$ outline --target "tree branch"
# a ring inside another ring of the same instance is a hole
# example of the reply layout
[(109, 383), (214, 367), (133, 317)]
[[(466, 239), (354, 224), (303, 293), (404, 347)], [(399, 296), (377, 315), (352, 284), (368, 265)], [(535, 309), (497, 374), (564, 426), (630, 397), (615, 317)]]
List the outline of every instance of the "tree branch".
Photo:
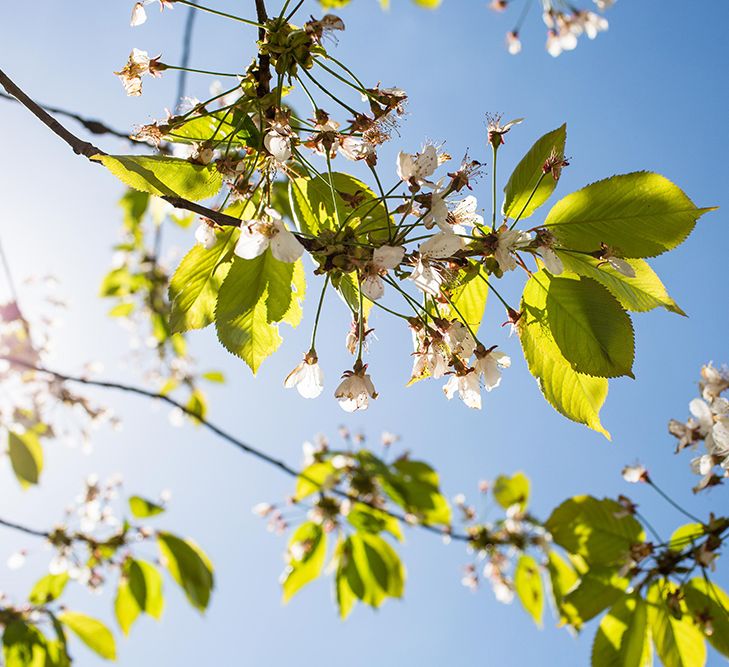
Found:
[[(104, 151), (92, 144), (83, 140), (75, 135), (59, 122), (51, 116), (48, 112), (35, 102), (0, 69), (0, 83), (10, 95), (14, 97), (44, 124), (67, 144), (77, 154), (82, 155), (95, 164), (102, 165), (92, 157), (106, 155)], [(170, 196), (160, 197), (177, 208), (187, 210), (208, 218), (221, 226), (228, 226), (239, 227), (241, 223), (239, 219), (180, 197)]]
[[(239, 450), (255, 458), (276, 468), (290, 477), (303, 479), (318, 487), (322, 484), (308, 477), (299, 470), (255, 447), (244, 442), (213, 423), (201, 417), (189, 408), (166, 395), (135, 386), (112, 381), (93, 380), (85, 377), (69, 375), (31, 364), (21, 359), (0, 355), (0, 359), (25, 368), (50, 375), (60, 381), (77, 383), (95, 387), (118, 390), (148, 398), (160, 400), (176, 408), (197, 421), (204, 427)], [(357, 496), (335, 488), (329, 491), (342, 498), (357, 502), (382, 512), (409, 525), (412, 525), (404, 515), (379, 507)], [(415, 526), (442, 536), (447, 535), (455, 540), (469, 542), (470, 538), (465, 534), (453, 533), (444, 528), (418, 522)]]
[(50, 537), (50, 533), (34, 529), (0, 518), (0, 526), (12, 529), (35, 537), (39, 537), (46, 538)]

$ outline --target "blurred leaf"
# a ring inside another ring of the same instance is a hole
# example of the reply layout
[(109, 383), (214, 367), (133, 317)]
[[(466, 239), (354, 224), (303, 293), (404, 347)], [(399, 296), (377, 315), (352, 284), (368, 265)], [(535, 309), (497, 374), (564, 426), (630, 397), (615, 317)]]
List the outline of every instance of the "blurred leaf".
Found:
[(110, 630), (99, 620), (81, 613), (72, 611), (64, 611), (57, 617), (60, 622), (68, 628), (86, 645), (101, 657), (110, 660), (116, 660), (116, 649), (114, 637)]
[(404, 537), (398, 520), (383, 511), (371, 507), (361, 503), (354, 503), (347, 516), (348, 522), (359, 531), (375, 534), (378, 534), (384, 531), (389, 533), (399, 541), (403, 541)]
[(22, 488), (27, 488), (32, 485), (37, 485), (43, 468), (43, 451), (39, 440), (36, 434), (30, 430), (20, 434), (8, 430), (8, 440), (9, 456), (14, 473)]
[(579, 576), (571, 564), (563, 558), (553, 549), (548, 552), (547, 568), (549, 573), (552, 594), (555, 608), (563, 620), (567, 621), (562, 611), (563, 602), (564, 598), (579, 580)]
[(45, 575), (35, 583), (29, 595), (29, 602), (34, 605), (44, 605), (57, 599), (61, 596), (69, 580), (68, 572), (55, 575), (51, 574)]
[(148, 518), (162, 513), (166, 510), (163, 506), (136, 495), (129, 498), (128, 502), (132, 515), (136, 518)]
[(622, 566), (626, 560), (632, 545), (645, 541), (645, 534), (640, 523), (632, 515), (622, 515), (622, 507), (615, 501), (608, 499), (599, 500), (593, 497), (584, 495), (574, 497), (565, 501), (554, 510), (545, 525), (556, 543), (571, 553), (582, 555), (590, 565)]
[(521, 510), (524, 511), (528, 505), (530, 490), (530, 479), (522, 472), (518, 472), (510, 477), (501, 475), (496, 478), (493, 489), (493, 493), (496, 500), (502, 508), (507, 509), (513, 505), (519, 505)]
[(591, 667), (650, 667), (652, 663), (652, 652), (647, 620), (647, 605), (638, 595), (625, 596), (616, 603), (601, 621), (593, 643), (591, 661)]
[(538, 564), (534, 558), (526, 554), (522, 554), (517, 563), (514, 575), (514, 584), (516, 593), (524, 608), (534, 620), (537, 626), (541, 627), (544, 607), (544, 590)]
[(130, 629), (140, 613), (145, 612), (157, 620), (161, 617), (164, 606), (164, 600), (162, 590), (162, 576), (155, 566), (145, 561), (129, 559), (125, 564), (123, 575), (120, 579), (115, 602), (115, 612), (117, 620), (124, 634), (129, 634)]
[[(320, 525), (312, 522), (307, 522), (298, 527), (289, 541), (288, 550), (289, 561), (282, 578), (283, 596), (284, 602), (288, 602), (302, 587), (319, 577), (325, 562), (326, 554), (327, 537)], [(300, 553), (301, 557), (297, 558)]]
[(623, 597), (628, 586), (628, 580), (618, 575), (614, 568), (597, 566), (593, 567), (584, 574), (577, 585), (564, 596), (560, 610), (564, 620), (577, 629), (581, 628), (584, 623), (595, 617)]
[(672, 550), (677, 551), (681, 551), (685, 549), (706, 533), (703, 525), (699, 523), (690, 523), (681, 526), (672, 533), (668, 546)]
[(685, 597), (686, 606), (695, 617), (710, 618), (711, 633), (704, 633), (707, 640), (715, 649), (725, 656), (729, 658), (729, 595), (719, 586), (715, 583), (701, 578), (694, 578), (682, 586), (682, 591)]
[[(693, 622), (687, 613), (683, 613), (680, 619), (676, 617), (666, 604), (666, 595), (676, 592), (676, 587), (670, 582), (660, 581), (653, 584), (648, 591), (647, 595), (648, 609), (648, 619), (652, 637), (658, 656), (665, 667), (703, 667), (706, 661), (706, 648), (703, 635)], [(685, 610), (685, 604), (678, 602), (681, 607)]]
[(162, 532), (158, 534), (158, 543), (160, 550), (162, 563), (173, 578), (184, 591), (190, 603), (200, 611), (204, 611), (208, 606), (214, 583), (212, 563), (199, 546), (189, 539), (182, 539), (169, 533)]
[(337, 471), (331, 461), (327, 461), (315, 462), (306, 467), (297, 478), (294, 500), (299, 502), (311, 495), (319, 492), (323, 489), (331, 488), (338, 479)]

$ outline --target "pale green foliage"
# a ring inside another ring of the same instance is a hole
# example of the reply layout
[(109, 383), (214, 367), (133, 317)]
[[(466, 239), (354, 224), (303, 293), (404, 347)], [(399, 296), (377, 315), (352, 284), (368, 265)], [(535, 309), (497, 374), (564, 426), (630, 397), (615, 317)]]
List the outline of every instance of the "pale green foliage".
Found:
[(23, 488), (38, 484), (43, 467), (43, 451), (38, 436), (31, 429), (22, 434), (8, 431), (8, 451), (12, 467), (17, 479)]
[(543, 166), (547, 159), (553, 154), (564, 156), (566, 137), (566, 124), (546, 134), (536, 141), (515, 168), (504, 189), (505, 195), (503, 206), (504, 217), (525, 219), (531, 216), (551, 195), (557, 184), (557, 180), (549, 174), (543, 175)]
[(101, 621), (79, 612), (71, 611), (65, 611), (58, 615), (58, 620), (69, 629), (87, 646), (101, 657), (110, 660), (116, 660), (116, 644), (112, 633)]
[(200, 611), (204, 611), (208, 605), (214, 582), (212, 565), (209, 559), (199, 546), (189, 539), (183, 539), (161, 531), (158, 535), (158, 542), (162, 563), (172, 577), (184, 591), (189, 602)]
[(308, 583), (319, 577), (323, 568), (327, 551), (327, 536), (320, 525), (310, 522), (302, 523), (294, 532), (289, 542), (288, 557), (288, 564), (282, 577), (283, 599), (287, 603), (295, 593)]
[(222, 186), (222, 177), (215, 166), (199, 165), (183, 159), (164, 156), (121, 155), (117, 156), (101, 155), (94, 158), (100, 162), (125, 184), (133, 188), (153, 195), (162, 196), (180, 197), (194, 201), (210, 198), (217, 194)]
[(124, 564), (122, 574), (118, 585), (114, 607), (117, 620), (124, 634), (129, 634), (133, 624), (141, 613), (146, 613), (156, 619), (161, 618), (164, 606), (164, 599), (162, 589), (162, 576), (155, 566), (143, 560), (128, 559)]
[(148, 518), (163, 513), (165, 508), (158, 504), (148, 500), (140, 496), (131, 496), (128, 501), (129, 506), (133, 516), (136, 518)]
[(534, 620), (537, 625), (541, 627), (544, 608), (544, 590), (539, 567), (536, 560), (531, 556), (524, 554), (518, 559), (514, 575), (514, 584), (516, 593), (524, 608)]
[(593, 643), (591, 663), (594, 667), (649, 667), (652, 663), (650, 639), (647, 620), (647, 604), (638, 596), (623, 596), (603, 618), (598, 629)]
[(513, 476), (509, 477), (502, 475), (498, 476), (494, 483), (493, 491), (494, 497), (502, 508), (507, 509), (514, 505), (518, 505), (522, 511), (526, 509), (529, 500), (530, 486), (530, 479), (522, 472), (517, 472)]

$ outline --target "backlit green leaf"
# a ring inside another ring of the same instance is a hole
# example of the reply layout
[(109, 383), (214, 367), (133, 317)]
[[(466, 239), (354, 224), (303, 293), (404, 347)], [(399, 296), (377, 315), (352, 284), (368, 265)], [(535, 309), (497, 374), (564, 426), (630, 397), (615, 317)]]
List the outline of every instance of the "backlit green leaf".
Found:
[(59, 598), (62, 594), (69, 580), (68, 572), (55, 575), (51, 574), (46, 575), (36, 582), (29, 596), (29, 603), (36, 605), (44, 605)]
[(319, 577), (325, 562), (326, 554), (327, 537), (320, 525), (312, 522), (307, 522), (298, 527), (290, 539), (288, 549), (288, 565), (282, 577), (283, 598), (286, 603), (304, 586)]
[(642, 258), (655, 256), (674, 248), (684, 241), (695, 225), (699, 217), (712, 208), (698, 209), (679, 188), (661, 175), (648, 172), (635, 172), (598, 181), (560, 200), (550, 211), (544, 223), (562, 246), (574, 250), (593, 252), (599, 250), (603, 242), (627, 258)]
[(179, 197), (193, 201), (203, 200), (215, 196), (222, 187), (222, 176), (214, 165), (199, 165), (183, 159), (158, 155), (151, 156), (133, 155), (96, 155), (93, 159), (100, 162), (125, 184), (133, 188), (153, 195)]
[(493, 489), (493, 493), (496, 500), (502, 508), (507, 509), (513, 505), (519, 505), (522, 511), (526, 509), (529, 500), (530, 486), (530, 479), (522, 472), (518, 472), (510, 477), (501, 475), (496, 478)]
[(78, 612), (70, 611), (64, 611), (57, 617), (60, 622), (74, 633), (85, 644), (96, 653), (103, 658), (110, 660), (116, 660), (116, 647), (113, 635), (106, 625), (97, 619)]
[(182, 539), (168, 533), (160, 532), (158, 536), (158, 543), (162, 562), (172, 577), (184, 591), (190, 603), (200, 611), (204, 611), (208, 606), (214, 583), (212, 563), (199, 546), (189, 539)]
[(592, 649), (591, 663), (592, 667), (649, 667), (652, 663), (652, 654), (647, 619), (647, 606), (639, 596), (623, 596), (610, 610), (602, 620), (595, 636)]
[(43, 451), (38, 436), (30, 430), (22, 434), (8, 431), (8, 448), (11, 464), (16, 477), (23, 488), (38, 484), (43, 467)]
[(534, 620), (537, 626), (541, 627), (544, 607), (544, 590), (538, 564), (534, 558), (526, 554), (522, 554), (517, 563), (514, 574), (514, 584), (516, 593), (524, 608)]
[[(504, 215), (510, 218), (516, 218), (523, 211), (521, 219), (527, 218), (549, 198), (556, 186), (556, 180), (548, 173), (539, 181), (543, 173), (542, 168), (545, 162), (553, 151), (560, 155), (564, 155), (566, 136), (566, 124), (546, 134), (536, 141), (519, 163), (510, 177), (504, 189), (505, 197), (503, 208)], [(539, 187), (534, 190), (539, 182)]]
[(139, 496), (131, 496), (128, 501), (131, 513), (136, 518), (148, 518), (162, 513), (166, 510), (163, 506), (148, 500)]
[(708, 581), (703, 578), (694, 578), (682, 587), (686, 605), (694, 617), (710, 618), (711, 632), (705, 634), (707, 640), (714, 648), (725, 656), (729, 658), (729, 596), (722, 588), (712, 581)]

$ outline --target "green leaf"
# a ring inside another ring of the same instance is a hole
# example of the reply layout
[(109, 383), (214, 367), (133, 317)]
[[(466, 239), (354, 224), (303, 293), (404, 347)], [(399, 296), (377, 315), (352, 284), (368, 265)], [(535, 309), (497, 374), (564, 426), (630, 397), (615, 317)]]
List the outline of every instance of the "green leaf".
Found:
[(128, 189), (120, 199), (119, 204), (123, 210), (124, 214), (124, 226), (127, 231), (134, 233), (136, 229), (140, 226), (149, 204), (149, 194), (132, 189)]
[(393, 501), (408, 512), (419, 518), (422, 522), (433, 525), (451, 525), (451, 508), (444, 496), (440, 492), (438, 474), (428, 465), (422, 462), (405, 459), (400, 459), (393, 464), (382, 480), (383, 489)]
[(8, 430), (8, 440), (9, 456), (14, 473), (22, 488), (27, 488), (32, 485), (37, 485), (43, 468), (43, 451), (38, 436), (30, 430), (20, 434)]
[(633, 329), (629, 316), (608, 290), (592, 279), (569, 274), (554, 277), (545, 270), (532, 275), (529, 282), (537, 283), (546, 293), (545, 316), (554, 340), (563, 356), (575, 371), (592, 376), (611, 378), (626, 375), (633, 378), (632, 367), (634, 356), (634, 346)]
[[(9, 667), (56, 667), (49, 660), (47, 640), (37, 628), (19, 620), (11, 620), (5, 628), (3, 635), (3, 650), (4, 666)], [(71, 664), (67, 662), (55, 664), (65, 665)]]
[(34, 605), (44, 605), (57, 599), (61, 596), (69, 580), (68, 572), (55, 575), (49, 574), (44, 576), (35, 583), (29, 595), (29, 602)]
[(294, 501), (299, 502), (309, 496), (319, 492), (323, 489), (331, 488), (336, 482), (338, 478), (337, 471), (334, 467), (331, 461), (317, 461), (306, 467), (297, 477), (296, 488), (294, 495)]
[(615, 270), (612, 266), (588, 255), (557, 251), (566, 270), (594, 280), (605, 286), (624, 308), (630, 311), (645, 312), (660, 307), (680, 315), (686, 315), (683, 311), (668, 294), (664, 285), (646, 261), (639, 259), (626, 260), (635, 271), (635, 277), (628, 277)]
[(600, 500), (590, 496), (582, 495), (566, 500), (554, 510), (545, 525), (556, 543), (572, 554), (580, 555), (591, 565), (619, 566), (623, 565), (632, 545), (645, 541), (645, 534), (641, 525), (632, 515), (623, 515), (621, 505), (610, 499)]
[(593, 643), (591, 661), (592, 667), (650, 667), (652, 660), (651, 646), (647, 620), (647, 606), (640, 596), (625, 596), (612, 607), (607, 615), (602, 619)]
[(229, 142), (233, 146), (257, 146), (259, 132), (255, 126), (251, 117), (246, 113), (237, 110), (233, 113), (222, 111), (213, 112), (203, 116), (194, 117), (184, 122), (171, 127), (165, 135), (165, 140), (177, 143), (190, 144), (214, 140), (225, 140), (226, 146)]
[(380, 510), (361, 503), (354, 503), (347, 516), (348, 522), (359, 531), (375, 534), (378, 534), (384, 531), (389, 533), (399, 541), (403, 541), (404, 537), (398, 520), (386, 513)]
[(563, 600), (570, 590), (576, 585), (579, 580), (579, 576), (571, 564), (567, 561), (554, 550), (550, 550), (548, 554), (547, 567), (550, 578), (551, 590), (555, 609), (559, 612), (561, 617), (565, 620), (562, 611)]
[(711, 634), (705, 633), (706, 638), (713, 647), (725, 656), (729, 658), (729, 596), (723, 589), (713, 582), (708, 582), (702, 578), (695, 578), (683, 585), (682, 589), (687, 607), (695, 617), (710, 618), (712, 630)]
[(603, 242), (627, 258), (641, 258), (657, 256), (678, 246), (692, 231), (699, 217), (712, 208), (698, 209), (679, 188), (661, 175), (648, 172), (635, 172), (598, 181), (560, 200), (550, 211), (544, 223), (562, 246), (574, 250), (592, 252), (599, 250)]
[(537, 626), (541, 627), (544, 607), (544, 589), (537, 562), (534, 558), (526, 554), (522, 554), (518, 560), (514, 574), (514, 584), (516, 593), (524, 608), (534, 620)]
[(358, 589), (361, 585), (361, 581), (358, 576), (351, 555), (351, 543), (349, 538), (344, 539), (340, 537), (335, 547), (334, 558), (334, 563), (336, 567), (334, 582), (335, 582), (335, 596), (339, 610), (340, 618), (345, 619), (350, 613), (356, 602), (357, 598), (350, 585), (350, 580), (354, 581)]
[(442, 315), (457, 318), (464, 322), (472, 331), (477, 332), (480, 327), (486, 306), (488, 294), (488, 283), (479, 276), (479, 270), (484, 277), (486, 276), (484, 267), (476, 266), (476, 270), (466, 275), (462, 283), (455, 287), (450, 294), (450, 300), (455, 308), (447, 304), (437, 305)]
[(99, 620), (78, 612), (70, 611), (64, 611), (57, 617), (60, 622), (68, 628), (85, 644), (96, 653), (103, 658), (110, 660), (116, 660), (116, 649), (114, 637), (110, 630)]
[(183, 159), (158, 155), (149, 156), (135, 155), (98, 155), (91, 158), (100, 162), (125, 184), (137, 190), (159, 196), (179, 197), (193, 201), (198, 201), (215, 196), (222, 187), (222, 176), (214, 165), (199, 165)]
[(136, 495), (130, 497), (128, 501), (131, 513), (136, 518), (148, 518), (162, 513), (166, 510), (163, 506)]
[(606, 379), (592, 377), (575, 371), (565, 358), (555, 342), (547, 322), (546, 311), (547, 292), (538, 281), (532, 277), (525, 286), (521, 306), (522, 316), (518, 324), (518, 331), (523, 351), (531, 373), (537, 380), (539, 387), (545, 398), (559, 413), (576, 422), (584, 424), (590, 428), (601, 433), (610, 440), (610, 435), (603, 427), (600, 421), (599, 412), (606, 399), (608, 391), (608, 383)]
[(135, 303), (119, 303), (110, 309), (107, 316), (114, 318), (119, 318), (128, 317), (135, 309)]
[[(510, 218), (515, 218), (524, 210), (520, 219), (527, 218), (549, 198), (554, 190), (557, 182), (550, 174), (546, 174), (539, 183), (539, 179), (543, 175), (542, 167), (553, 151), (564, 156), (566, 137), (566, 123), (562, 126), (546, 134), (536, 141), (519, 163), (510, 177), (504, 189), (505, 197), (503, 208), (503, 214)], [(540, 183), (535, 192), (536, 184)]]
[(182, 539), (169, 533), (161, 532), (158, 535), (158, 542), (163, 564), (173, 578), (184, 591), (190, 604), (200, 611), (204, 611), (208, 606), (214, 583), (212, 563), (199, 546), (189, 539)]
[(615, 603), (624, 596), (629, 582), (626, 578), (618, 576), (614, 567), (592, 566), (583, 576), (577, 585), (564, 596), (560, 610), (562, 618), (576, 629), (580, 629), (584, 623), (595, 617)]
[(355, 596), (363, 602), (375, 608), (379, 607), (387, 597), (401, 598), (404, 591), (405, 572), (399, 557), (389, 544), (381, 536), (365, 533), (355, 533), (347, 539), (349, 545), (347, 579), (350, 587)]
[(319, 236), (322, 231), (336, 231), (345, 225), (354, 230), (358, 236), (365, 235), (373, 242), (384, 242), (388, 240), (390, 227), (392, 222), (383, 203), (379, 201), (373, 191), (361, 181), (347, 174), (332, 172), (330, 184), (328, 174), (311, 178), (298, 178), (290, 180), (289, 193), (295, 223), (300, 231)]
[(210, 371), (202, 374), (201, 377), (209, 382), (219, 384), (225, 383), (225, 376), (222, 372), (218, 371)]
[(513, 505), (519, 505), (522, 511), (525, 510), (528, 504), (530, 491), (530, 479), (522, 472), (517, 472), (511, 477), (501, 475), (496, 478), (493, 489), (494, 497), (502, 508), (507, 509)]
[(119, 582), (115, 604), (115, 612), (117, 620), (124, 634), (128, 635), (131, 628), (140, 613), (145, 612), (157, 620), (161, 617), (164, 606), (162, 576), (155, 566), (145, 561), (129, 559), (125, 564), (123, 574)]
[[(648, 591), (647, 595), (648, 609), (648, 619), (652, 637), (658, 656), (665, 667), (702, 667), (706, 661), (706, 648), (703, 635), (687, 613), (683, 613), (680, 618), (676, 618), (666, 603), (666, 596), (676, 590), (675, 586), (668, 582), (660, 581), (653, 584)], [(681, 608), (685, 610), (685, 605), (679, 601)]]
[(302, 315), (301, 303), (305, 294), (305, 277), (302, 262), (289, 263), (279, 262), (269, 250), (254, 260), (235, 259), (220, 289), (216, 310), (216, 328), (220, 342), (232, 353), (242, 358), (255, 374), (263, 361), (279, 347), (282, 341), (277, 324), (283, 321), (295, 327), (300, 323)]
[(320, 525), (312, 522), (308, 522), (299, 526), (290, 539), (288, 549), (289, 562), (282, 576), (283, 598), (284, 602), (288, 602), (302, 587), (319, 577), (325, 562), (326, 554), (327, 537)]
[(699, 523), (690, 523), (681, 526), (673, 532), (668, 545), (669, 549), (676, 551), (682, 551), (693, 544), (696, 540), (705, 534), (705, 530), (703, 525)]
[(197, 243), (184, 257), (171, 279), (169, 287), (170, 313), (169, 325), (172, 332), (182, 332), (194, 329), (202, 329), (215, 321), (215, 309), (219, 290), (231, 267), (232, 253), (239, 234), (237, 229), (216, 232), (217, 240), (215, 246), (208, 250)]

